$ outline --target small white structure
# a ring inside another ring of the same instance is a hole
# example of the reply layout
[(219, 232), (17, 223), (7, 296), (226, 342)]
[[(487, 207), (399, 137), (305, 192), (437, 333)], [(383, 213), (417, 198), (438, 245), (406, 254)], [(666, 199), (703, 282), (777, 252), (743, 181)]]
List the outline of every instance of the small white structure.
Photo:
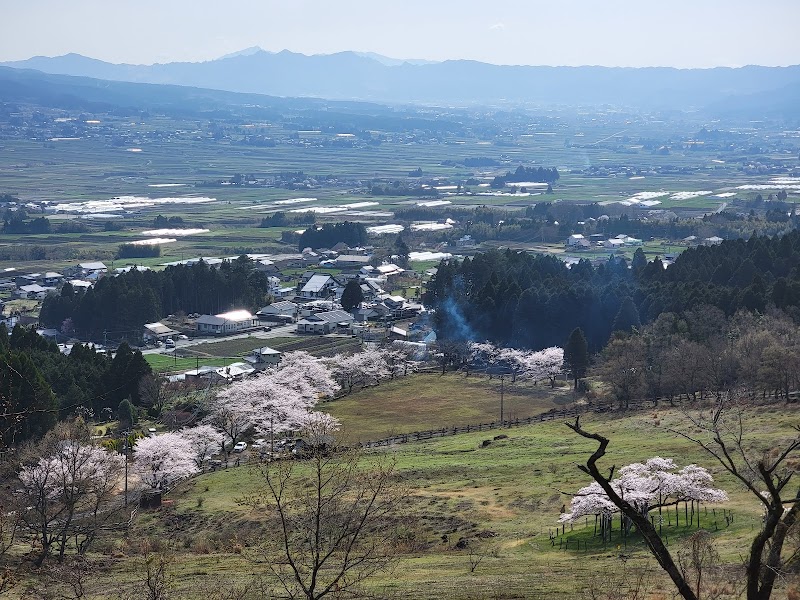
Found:
[(711, 236), (713, 237), (706, 238), (703, 240), (703, 244), (706, 245), (717, 245), (721, 244), (724, 240), (721, 238), (717, 236)]
[(608, 249), (618, 249), (624, 247), (625, 243), (622, 239), (613, 238), (613, 239), (606, 240), (603, 242), (603, 246)]
[(203, 315), (196, 320), (197, 332), (217, 335), (234, 333), (258, 326), (258, 320), (246, 310), (237, 310), (215, 315)]
[(566, 241), (566, 246), (569, 247), (578, 246), (581, 242), (585, 240), (584, 236), (581, 234), (571, 234)]

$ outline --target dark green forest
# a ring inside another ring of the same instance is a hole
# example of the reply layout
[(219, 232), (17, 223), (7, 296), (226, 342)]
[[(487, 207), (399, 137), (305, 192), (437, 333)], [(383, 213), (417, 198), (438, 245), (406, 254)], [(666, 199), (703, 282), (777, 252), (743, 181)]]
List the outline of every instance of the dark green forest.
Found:
[(113, 357), (105, 352), (97, 352), (94, 348), (79, 344), (74, 345), (69, 355), (62, 354), (57, 345), (40, 336), (35, 329), (16, 326), (9, 335), (4, 325), (0, 325), (0, 395), (5, 404), (0, 419), (0, 437), (5, 446), (40, 437), (55, 424), (57, 419), (76, 412), (79, 407), (89, 408), (94, 415), (101, 416), (104, 409), (116, 410), (122, 400), (129, 400), (135, 407), (143, 404), (139, 389), (141, 378), (151, 373), (151, 369), (139, 351), (134, 351), (126, 344), (120, 345)]
[(40, 314), (40, 322), (47, 327), (72, 330), (89, 339), (140, 339), (142, 326), (179, 311), (190, 313), (214, 314), (237, 308), (256, 309), (267, 303), (269, 286), (267, 275), (256, 270), (254, 263), (245, 256), (232, 261), (225, 261), (218, 267), (211, 267), (202, 261), (189, 265), (170, 266), (162, 271), (142, 271), (132, 270), (115, 277), (105, 277), (86, 292), (77, 291), (69, 284), (63, 285), (60, 295), (46, 296)]
[(444, 339), (489, 340), (518, 347), (539, 348), (563, 344), (572, 329), (582, 328), (592, 351), (600, 351), (616, 329), (626, 329), (650, 322), (664, 312), (680, 313), (704, 305), (714, 306), (730, 317), (739, 310), (763, 312), (772, 305), (798, 320), (800, 308), (800, 232), (795, 231), (779, 237), (752, 237), (748, 240), (729, 240), (717, 246), (702, 246), (685, 250), (667, 270), (658, 258), (648, 263), (640, 248), (630, 265), (622, 258), (611, 257), (606, 263), (596, 267), (584, 259), (570, 269), (557, 258), (508, 250), (487, 252), (459, 261), (443, 261), (428, 288), (426, 302), (437, 309), (435, 320), (438, 335)]

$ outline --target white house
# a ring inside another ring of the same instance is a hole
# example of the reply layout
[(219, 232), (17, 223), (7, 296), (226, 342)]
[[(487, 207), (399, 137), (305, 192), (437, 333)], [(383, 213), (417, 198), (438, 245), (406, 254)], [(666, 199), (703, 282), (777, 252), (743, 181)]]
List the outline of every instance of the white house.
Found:
[(326, 298), (333, 296), (340, 295), (343, 287), (338, 284), (331, 275), (325, 274), (313, 274), (305, 283), (298, 292), (298, 296), (302, 299), (307, 300)]
[(569, 247), (576, 246), (580, 245), (582, 241), (585, 241), (585, 237), (581, 234), (571, 234), (566, 241), (565, 245)]
[(256, 369), (262, 369), (271, 366), (276, 366), (279, 364), (282, 352), (266, 346), (253, 350), (244, 360)]
[(603, 244), (604, 247), (610, 249), (618, 249), (624, 247), (625, 243), (622, 239), (613, 238), (604, 241)]
[(724, 241), (723, 238), (716, 236), (711, 236), (713, 237), (706, 238), (703, 240), (703, 244), (706, 245), (718, 245), (722, 243)]
[(234, 333), (252, 328), (258, 326), (258, 320), (246, 310), (237, 310), (215, 315), (203, 315), (196, 320), (197, 331), (200, 333), (212, 334), (217, 335)]

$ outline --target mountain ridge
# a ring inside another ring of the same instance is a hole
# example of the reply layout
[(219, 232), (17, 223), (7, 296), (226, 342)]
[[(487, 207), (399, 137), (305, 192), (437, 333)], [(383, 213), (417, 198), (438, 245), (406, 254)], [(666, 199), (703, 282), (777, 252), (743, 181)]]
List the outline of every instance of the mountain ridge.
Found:
[(148, 65), (115, 64), (74, 53), (52, 58), (39, 56), (0, 64), (12, 68), (34, 69), (46, 73), (117, 81), (187, 86), (241, 93), (288, 97), (305, 97), (403, 104), (432, 104), (616, 105), (652, 109), (696, 109), (725, 102), (729, 98), (793, 89), (800, 81), (800, 65), (781, 67), (748, 66), (701, 69), (679, 69), (671, 67), (635, 67), (498, 65), (463, 59), (435, 62), (395, 59), (369, 53), (347, 51), (324, 55), (305, 55), (285, 50), (275, 53), (252, 47), (225, 57), (199, 63), (177, 62)]

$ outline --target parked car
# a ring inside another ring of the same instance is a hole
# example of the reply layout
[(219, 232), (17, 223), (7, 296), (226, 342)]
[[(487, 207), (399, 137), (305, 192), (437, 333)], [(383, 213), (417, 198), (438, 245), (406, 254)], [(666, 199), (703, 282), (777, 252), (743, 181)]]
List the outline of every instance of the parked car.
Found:
[(265, 439), (261, 438), (253, 441), (251, 445), (251, 449), (260, 449), (265, 445), (266, 441)]
[(183, 334), (179, 334), (177, 337), (178, 339), (183, 340), (187, 340), (189, 339), (187, 335)]
[(241, 441), (236, 444), (233, 448), (233, 452), (240, 453), (244, 451), (247, 447), (248, 446), (246, 442)]
[(168, 348), (175, 348), (175, 342), (173, 339), (169, 338), (167, 338), (165, 342), (165, 347)]

